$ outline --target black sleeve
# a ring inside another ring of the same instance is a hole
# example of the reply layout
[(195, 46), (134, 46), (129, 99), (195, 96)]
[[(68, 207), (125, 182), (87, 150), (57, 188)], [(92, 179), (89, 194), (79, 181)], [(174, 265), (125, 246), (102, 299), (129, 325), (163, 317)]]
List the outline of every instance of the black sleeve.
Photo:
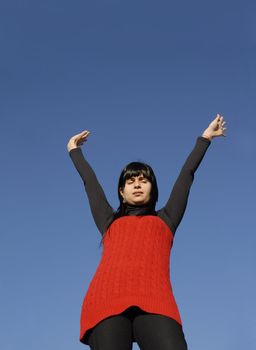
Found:
[(74, 165), (81, 177), (84, 183), (85, 189), (89, 202), (91, 210), (95, 223), (102, 235), (105, 231), (109, 223), (112, 219), (114, 211), (108, 202), (101, 186), (98, 181), (96, 176), (93, 170), (89, 164), (84, 157), (81, 149), (82, 148), (79, 147), (72, 149), (69, 153)]
[(211, 141), (201, 136), (198, 137), (195, 145), (192, 151), (186, 160), (174, 185), (172, 191), (168, 200), (166, 204), (163, 208), (158, 211), (158, 215), (166, 222), (171, 229), (173, 234), (174, 234), (184, 214), (187, 204), (190, 189), (194, 179), (194, 175), (204, 156), (211, 142)]

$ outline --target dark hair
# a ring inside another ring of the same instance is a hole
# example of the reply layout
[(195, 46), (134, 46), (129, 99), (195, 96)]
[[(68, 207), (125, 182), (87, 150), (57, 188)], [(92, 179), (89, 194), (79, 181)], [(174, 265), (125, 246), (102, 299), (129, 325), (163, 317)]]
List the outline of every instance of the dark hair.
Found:
[[(140, 162), (131, 162), (123, 169), (120, 175), (118, 185), (118, 195), (120, 204), (117, 210), (114, 214), (114, 219), (111, 223), (118, 218), (124, 216), (126, 212), (127, 204), (123, 202), (123, 198), (120, 193), (120, 189), (123, 189), (127, 180), (133, 177), (138, 177), (136, 176), (142, 175), (150, 181), (152, 188), (151, 187), (150, 199), (147, 205), (147, 212), (151, 213), (155, 211), (155, 206), (158, 199), (158, 190), (157, 181), (153, 169), (148, 164)], [(101, 244), (105, 234), (105, 232), (100, 243)]]

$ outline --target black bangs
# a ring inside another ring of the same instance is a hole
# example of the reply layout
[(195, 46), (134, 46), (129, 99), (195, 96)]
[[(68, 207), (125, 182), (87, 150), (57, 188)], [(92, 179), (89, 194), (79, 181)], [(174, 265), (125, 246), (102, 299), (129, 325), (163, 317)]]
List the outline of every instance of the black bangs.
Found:
[(124, 169), (123, 176), (123, 180), (124, 182), (132, 177), (136, 177), (142, 175), (146, 178), (152, 182), (153, 179), (152, 178), (151, 172), (148, 166), (145, 164), (137, 162), (132, 162)]

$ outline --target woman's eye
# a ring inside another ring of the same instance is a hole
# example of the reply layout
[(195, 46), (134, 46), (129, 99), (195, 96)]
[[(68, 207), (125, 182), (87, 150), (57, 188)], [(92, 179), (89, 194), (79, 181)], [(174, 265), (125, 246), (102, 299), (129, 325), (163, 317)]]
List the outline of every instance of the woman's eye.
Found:
[[(129, 184), (133, 184), (135, 180), (134, 179), (130, 179), (125, 181), (127, 182), (125, 183)], [(149, 181), (146, 179), (141, 178), (141, 179), (138, 180), (143, 183), (147, 183)]]

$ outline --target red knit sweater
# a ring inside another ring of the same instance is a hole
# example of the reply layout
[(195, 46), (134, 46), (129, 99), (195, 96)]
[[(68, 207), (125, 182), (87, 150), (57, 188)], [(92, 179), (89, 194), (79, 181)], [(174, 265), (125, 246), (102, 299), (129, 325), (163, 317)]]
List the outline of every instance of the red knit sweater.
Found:
[(180, 316), (172, 290), (170, 279), (170, 253), (173, 241), (173, 235), (170, 229), (164, 221), (157, 216), (152, 216), (124, 216), (114, 221), (110, 226), (103, 240), (103, 249), (100, 263), (86, 293), (82, 307), (81, 317), (80, 340), (84, 337), (85, 333), (103, 319), (120, 313), (132, 305), (138, 306), (145, 311), (152, 313), (161, 314), (175, 319), (178, 323), (182, 324)]

